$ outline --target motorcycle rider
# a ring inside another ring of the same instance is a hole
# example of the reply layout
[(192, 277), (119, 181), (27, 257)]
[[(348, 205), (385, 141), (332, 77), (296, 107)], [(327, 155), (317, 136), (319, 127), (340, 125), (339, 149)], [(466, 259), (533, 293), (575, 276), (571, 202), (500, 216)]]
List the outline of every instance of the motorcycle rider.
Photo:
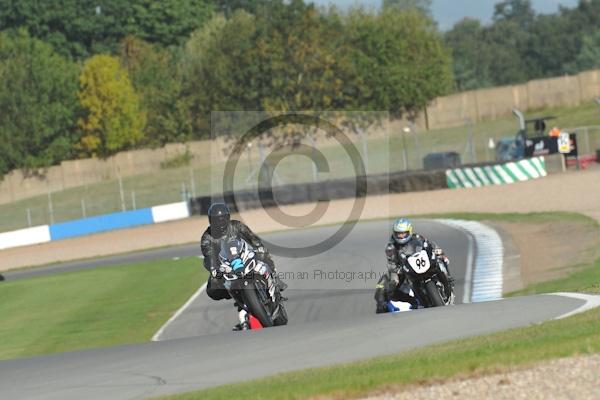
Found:
[[(454, 286), (454, 281), (448, 272), (449, 261), (443, 250), (430, 240), (421, 235), (414, 233), (412, 224), (407, 218), (400, 218), (394, 222), (390, 240), (385, 249), (388, 270), (386, 274), (381, 277), (376, 287), (375, 298), (377, 304), (376, 313), (385, 313), (389, 312), (388, 305), (389, 300), (411, 303), (411, 309), (419, 308), (419, 301), (408, 293), (408, 289), (404, 289), (402, 285), (406, 282), (406, 277), (401, 267), (400, 255), (410, 256), (416, 252), (415, 246), (420, 243), (427, 242), (440, 263), (440, 268), (443, 273), (441, 279), (446, 289), (447, 293), (451, 293)], [(453, 304), (453, 294), (449, 302)]]
[[(203, 234), (201, 240), (201, 248), (204, 259), (204, 267), (209, 271), (210, 275), (207, 283), (206, 292), (208, 296), (214, 300), (231, 299), (231, 296), (224, 285), (224, 279), (220, 276), (219, 269), (220, 265), (219, 256), (221, 245), (225, 239), (240, 238), (244, 240), (256, 250), (255, 258), (269, 266), (275, 282), (281, 292), (288, 286), (278, 278), (274, 263), (258, 236), (246, 225), (240, 221), (236, 220), (231, 220), (230, 212), (226, 204), (222, 203), (213, 203), (209, 208), (208, 212), (209, 226)], [(249, 329), (247, 313), (242, 308), (238, 306), (239, 317), (240, 323), (234, 326), (234, 330), (244, 330)]]

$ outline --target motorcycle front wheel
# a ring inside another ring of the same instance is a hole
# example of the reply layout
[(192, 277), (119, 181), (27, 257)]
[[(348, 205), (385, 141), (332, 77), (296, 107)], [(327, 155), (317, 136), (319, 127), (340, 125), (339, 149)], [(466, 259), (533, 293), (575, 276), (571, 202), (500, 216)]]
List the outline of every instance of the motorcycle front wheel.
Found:
[(444, 306), (445, 305), (440, 294), (437, 286), (433, 280), (431, 280), (426, 283), (425, 288), (427, 295), (429, 298), (431, 305), (434, 307)]
[(259, 297), (256, 287), (251, 288), (243, 289), (241, 294), (244, 301), (249, 310), (250, 314), (257, 318), (263, 327), (271, 327), (274, 325), (272, 320)]

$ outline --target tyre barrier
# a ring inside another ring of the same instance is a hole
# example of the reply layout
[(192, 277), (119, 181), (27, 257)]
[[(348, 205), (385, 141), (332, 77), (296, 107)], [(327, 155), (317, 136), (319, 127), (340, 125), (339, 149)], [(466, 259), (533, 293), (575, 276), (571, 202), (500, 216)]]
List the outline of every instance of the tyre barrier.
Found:
[(192, 215), (206, 215), (211, 203), (217, 201), (224, 201), (232, 211), (237, 212), (258, 208), (335, 200), (386, 194), (419, 191), (426, 191), (447, 188), (445, 173), (441, 171), (410, 171), (364, 176), (360, 177), (299, 184), (275, 186), (271, 189), (236, 191), (238, 192), (227, 192), (222, 195), (203, 196), (190, 199), (190, 211)]

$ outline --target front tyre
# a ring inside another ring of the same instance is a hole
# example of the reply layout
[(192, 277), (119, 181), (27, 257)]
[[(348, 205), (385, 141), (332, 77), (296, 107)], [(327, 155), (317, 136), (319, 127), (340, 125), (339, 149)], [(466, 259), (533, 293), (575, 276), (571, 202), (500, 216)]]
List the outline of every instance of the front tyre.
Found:
[(242, 297), (251, 314), (256, 318), (257, 318), (263, 327), (273, 327), (273, 322), (266, 310), (258, 295), (256, 288), (248, 288), (243, 290), (242, 291)]
[(440, 294), (437, 286), (433, 280), (429, 280), (425, 285), (425, 290), (429, 299), (430, 303), (433, 307), (438, 307), (443, 306), (445, 305)]

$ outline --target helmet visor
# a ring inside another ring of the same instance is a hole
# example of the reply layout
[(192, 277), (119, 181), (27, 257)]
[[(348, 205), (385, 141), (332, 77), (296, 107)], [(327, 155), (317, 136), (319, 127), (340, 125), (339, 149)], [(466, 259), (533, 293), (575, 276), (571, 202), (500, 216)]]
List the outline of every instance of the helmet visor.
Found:
[(411, 232), (405, 231), (401, 232), (394, 232), (394, 236), (397, 240), (402, 241), (400, 240), (405, 240), (409, 237), (410, 233)]

